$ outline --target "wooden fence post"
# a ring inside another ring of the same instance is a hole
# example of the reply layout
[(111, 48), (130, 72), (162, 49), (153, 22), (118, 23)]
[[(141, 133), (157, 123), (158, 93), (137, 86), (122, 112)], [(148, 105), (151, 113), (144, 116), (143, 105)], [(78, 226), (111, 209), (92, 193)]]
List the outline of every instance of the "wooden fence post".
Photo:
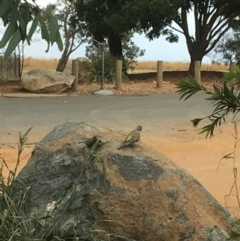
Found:
[(77, 62), (80, 62), (76, 59), (74, 60), (72, 60), (72, 75), (76, 76), (75, 77), (74, 81), (72, 85), (72, 89), (73, 91), (77, 91), (78, 87), (78, 71), (79, 63)]
[(121, 90), (122, 88), (122, 60), (116, 60), (116, 73), (115, 88), (117, 90)]
[(230, 65), (229, 71), (230, 70), (232, 70), (236, 67), (236, 63), (235, 62), (231, 62)]
[(195, 61), (194, 66), (194, 76), (198, 83), (201, 83), (201, 62), (199, 61)]
[(156, 87), (158, 88), (162, 87), (163, 79), (163, 61), (157, 61), (157, 80)]

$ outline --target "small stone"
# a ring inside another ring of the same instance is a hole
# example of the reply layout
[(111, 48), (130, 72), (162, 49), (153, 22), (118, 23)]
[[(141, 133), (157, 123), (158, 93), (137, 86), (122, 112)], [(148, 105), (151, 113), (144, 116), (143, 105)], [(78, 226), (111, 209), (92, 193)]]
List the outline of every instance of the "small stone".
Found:
[(103, 95), (107, 96), (114, 95), (114, 94), (111, 90), (101, 89), (100, 90), (94, 91), (93, 94), (98, 95)]

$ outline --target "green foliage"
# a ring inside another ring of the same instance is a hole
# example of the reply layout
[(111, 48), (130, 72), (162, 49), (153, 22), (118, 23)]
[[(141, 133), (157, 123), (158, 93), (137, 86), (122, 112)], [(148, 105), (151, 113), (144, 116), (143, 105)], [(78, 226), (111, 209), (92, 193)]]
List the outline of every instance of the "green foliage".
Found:
[(235, 241), (239, 241), (240, 235), (240, 219), (236, 219), (233, 224), (231, 228), (230, 235), (230, 236), (227, 240)]
[[(4, 58), (7, 59), (12, 53), (16, 48), (21, 41), (26, 41), (30, 45), (33, 33), (36, 31), (38, 25), (42, 26), (41, 27), (42, 38), (47, 41), (47, 48), (46, 52), (48, 51), (51, 44), (57, 43), (59, 49), (62, 50), (62, 40), (59, 31), (58, 21), (56, 16), (52, 16), (45, 21), (42, 21), (41, 18), (42, 11), (37, 5), (34, 0), (30, 3), (29, 1), (11, 0), (0, 0), (0, 17), (5, 27), (7, 27), (0, 42), (0, 48), (4, 48), (7, 44), (6, 52), (5, 50)], [(28, 27), (31, 23), (31, 25), (28, 31)]]
[[(225, 80), (222, 87), (218, 87), (213, 84), (213, 91), (208, 91), (202, 86), (193, 78), (189, 78), (186, 80), (182, 80), (176, 84), (177, 89), (177, 93), (180, 94), (180, 99), (185, 98), (184, 100), (186, 100), (198, 92), (202, 91), (210, 97), (205, 98), (206, 100), (211, 101), (214, 108), (213, 112), (209, 115), (202, 118), (197, 118), (192, 121), (194, 127), (197, 127), (201, 120), (208, 119), (211, 123), (203, 127), (200, 133), (206, 133), (206, 135), (211, 137), (214, 135), (214, 131), (215, 127), (220, 126), (225, 120), (228, 115), (231, 114), (235, 115), (240, 112), (240, 92), (235, 91), (235, 87), (234, 83), (230, 88)], [(239, 74), (234, 75), (238, 76)]]
[(162, 31), (166, 26), (170, 24), (177, 14), (177, 6), (183, 0), (173, 0), (170, 5), (168, 0), (144, 0), (140, 1), (128, 0), (96, 0), (90, 1), (80, 0), (76, 0), (76, 10), (80, 21), (85, 22), (86, 24), (86, 28), (90, 36), (101, 42), (106, 38), (117, 37), (121, 38), (132, 31), (141, 33), (145, 32), (149, 39), (153, 39), (155, 37), (159, 37), (160, 34), (167, 35), (170, 42), (177, 41), (177, 36), (170, 30)]
[(78, 18), (75, 7), (75, 1), (65, 0), (58, 0), (56, 4), (49, 4), (44, 8), (42, 10), (41, 20), (46, 21), (55, 15), (58, 19), (59, 26), (64, 42), (62, 47), (64, 49), (60, 58), (57, 66), (56, 71), (63, 72), (68, 62), (70, 55), (80, 47), (83, 43), (87, 41), (87, 38), (84, 26), (85, 26), (85, 23), (81, 22)]
[(235, 63), (240, 63), (240, 31), (239, 29), (235, 29), (235, 31), (225, 35), (221, 41), (219, 41), (219, 42), (214, 50), (214, 54), (220, 59), (224, 61), (227, 65), (227, 63), (237, 62)]
[[(87, 75), (87, 82), (90, 83), (96, 82), (100, 82), (101, 78), (102, 69), (101, 50), (98, 48), (92, 46), (86, 48), (86, 57), (87, 57), (89, 61), (84, 61), (83, 63), (85, 71), (86, 69)], [(104, 82), (107, 83), (112, 83), (114, 80), (115, 76), (115, 72), (116, 58), (111, 55), (109, 51), (106, 51), (104, 55)]]
[[(101, 58), (101, 49), (96, 47), (90, 42), (90, 44), (86, 49), (86, 56), (90, 61), (83, 62), (85, 63), (85, 69), (87, 70), (88, 74), (88, 82), (91, 83), (95, 81), (99, 82), (101, 78), (102, 61)], [(143, 56), (145, 51), (136, 46), (132, 40), (131, 42), (131, 36), (133, 35), (128, 35), (123, 38), (123, 64), (126, 69), (125, 68), (126, 71), (135, 69), (134, 68), (134, 64), (136, 63), (136, 59), (141, 56)], [(116, 59), (110, 52), (109, 48), (107, 47), (105, 48), (104, 59), (104, 71), (105, 83), (110, 83), (114, 82), (115, 78)], [(125, 73), (123, 73), (124, 80), (128, 78), (127, 77)]]
[(236, 68), (229, 70), (229, 72), (224, 73), (223, 78), (223, 80), (232, 84), (235, 84), (240, 85), (240, 68), (236, 67)]
[(181, 94), (180, 99), (180, 100), (184, 98), (185, 101), (193, 95), (202, 90), (206, 91), (206, 90), (203, 85), (200, 85), (194, 78), (190, 76), (186, 80), (182, 80), (175, 84), (177, 85), (178, 91), (175, 93)]

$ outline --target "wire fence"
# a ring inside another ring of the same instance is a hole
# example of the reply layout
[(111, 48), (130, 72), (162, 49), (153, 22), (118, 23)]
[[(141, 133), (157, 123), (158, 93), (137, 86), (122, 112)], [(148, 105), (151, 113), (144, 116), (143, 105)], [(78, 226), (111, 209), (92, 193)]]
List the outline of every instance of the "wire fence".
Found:
[(21, 79), (20, 68), (21, 64), (21, 60), (20, 55), (14, 54), (6, 60), (4, 60), (4, 58), (2, 54), (0, 54), (0, 77), (1, 79), (9, 81), (14, 80), (19, 80)]

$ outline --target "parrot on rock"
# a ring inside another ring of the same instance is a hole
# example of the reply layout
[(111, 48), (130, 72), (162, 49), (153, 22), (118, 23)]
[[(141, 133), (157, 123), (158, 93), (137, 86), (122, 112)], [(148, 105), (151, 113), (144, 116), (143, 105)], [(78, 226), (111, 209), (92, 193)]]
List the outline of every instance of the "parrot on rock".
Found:
[(128, 134), (124, 141), (118, 149), (118, 150), (128, 146), (134, 146), (134, 144), (140, 140), (140, 135), (142, 128), (141, 124), (140, 126), (139, 124), (135, 129)]

